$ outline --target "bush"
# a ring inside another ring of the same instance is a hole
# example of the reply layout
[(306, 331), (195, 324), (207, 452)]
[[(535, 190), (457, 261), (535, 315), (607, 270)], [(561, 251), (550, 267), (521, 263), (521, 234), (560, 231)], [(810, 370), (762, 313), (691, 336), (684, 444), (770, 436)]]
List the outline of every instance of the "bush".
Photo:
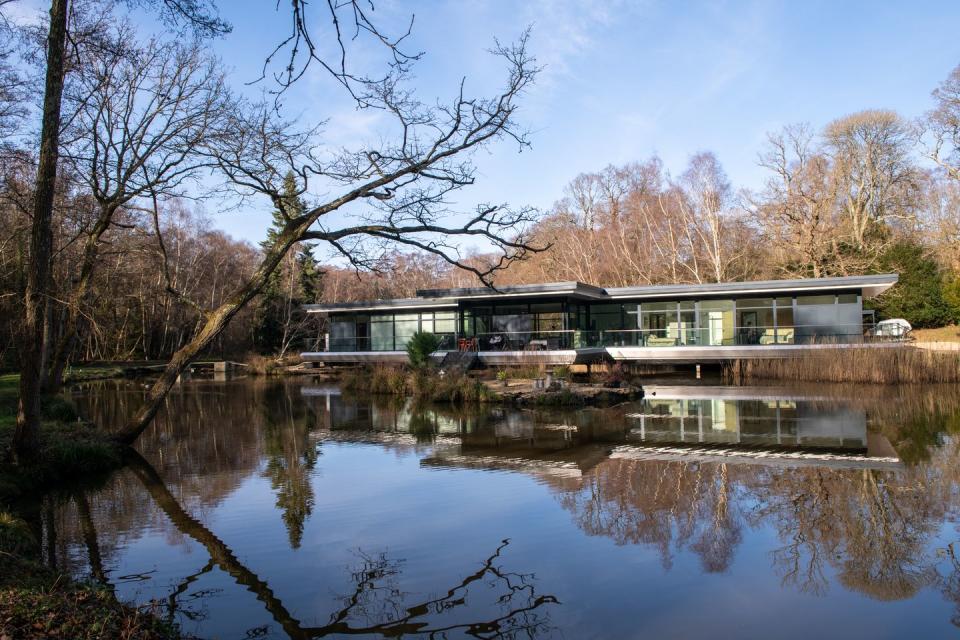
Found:
[(405, 395), (409, 389), (406, 371), (401, 367), (394, 367), (383, 365), (372, 367), (366, 367), (345, 372), (341, 379), (341, 385), (345, 390), (378, 395)]
[(617, 362), (608, 368), (608, 370), (604, 378), (604, 384), (611, 387), (620, 387), (627, 379), (627, 370), (623, 363)]
[(568, 379), (571, 374), (571, 370), (569, 366), (564, 365), (560, 365), (553, 369), (553, 374), (555, 378), (562, 379)]
[(36, 552), (38, 546), (35, 538), (28, 525), (22, 520), (9, 513), (0, 511), (0, 553), (20, 555), (28, 555)]
[(431, 363), (430, 355), (439, 348), (441, 341), (439, 337), (432, 333), (418, 331), (412, 336), (407, 345), (407, 353), (412, 367), (416, 369), (422, 369), (428, 367)]

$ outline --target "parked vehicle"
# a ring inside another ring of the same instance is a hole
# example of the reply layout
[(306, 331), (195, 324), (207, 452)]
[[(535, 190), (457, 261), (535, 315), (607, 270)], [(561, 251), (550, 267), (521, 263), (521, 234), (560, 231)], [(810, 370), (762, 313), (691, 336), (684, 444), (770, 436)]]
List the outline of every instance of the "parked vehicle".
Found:
[(869, 336), (896, 341), (904, 341), (910, 339), (909, 335), (912, 330), (912, 326), (907, 320), (900, 318), (895, 319), (889, 319), (878, 322), (868, 333)]

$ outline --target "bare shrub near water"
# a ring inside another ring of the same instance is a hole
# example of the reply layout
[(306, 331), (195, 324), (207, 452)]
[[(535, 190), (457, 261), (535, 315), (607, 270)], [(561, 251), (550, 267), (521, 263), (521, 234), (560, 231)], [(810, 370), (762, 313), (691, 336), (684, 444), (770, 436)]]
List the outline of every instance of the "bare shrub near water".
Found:
[(960, 383), (960, 354), (935, 352), (904, 345), (880, 348), (858, 347), (816, 350), (797, 357), (764, 359), (746, 359), (736, 360), (722, 369), (725, 382), (736, 384), (766, 379), (820, 382), (845, 382), (890, 384)]
[(426, 401), (458, 403), (480, 402), (489, 398), (489, 390), (479, 381), (466, 375), (448, 374), (444, 375), (428, 370), (411, 371), (403, 367), (394, 367), (381, 365), (343, 372), (340, 382), (345, 390), (360, 393), (403, 397), (410, 396), (417, 400)]
[(378, 365), (373, 367), (365, 367), (344, 372), (341, 377), (341, 385), (345, 390), (380, 395), (405, 395), (409, 390), (407, 371), (401, 367), (393, 367), (385, 365)]

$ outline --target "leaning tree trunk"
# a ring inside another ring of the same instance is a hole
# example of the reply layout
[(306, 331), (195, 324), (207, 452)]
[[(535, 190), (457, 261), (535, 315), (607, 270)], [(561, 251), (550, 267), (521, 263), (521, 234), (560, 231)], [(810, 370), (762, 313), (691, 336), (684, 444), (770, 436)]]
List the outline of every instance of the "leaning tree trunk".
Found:
[(125, 427), (113, 435), (114, 440), (127, 445), (132, 444), (150, 424), (179, 377), (196, 357), (206, 349), (222, 332), (231, 320), (264, 286), (279, 263), (304, 229), (292, 226), (284, 231), (269, 250), (254, 275), (232, 293), (228, 299), (213, 311), (206, 314), (201, 326), (188, 343), (175, 352), (157, 381), (151, 387), (143, 403)]
[(35, 187), (33, 217), (31, 232), (31, 251), (27, 266), (20, 386), (16, 426), (13, 441), (14, 455), (19, 461), (35, 456), (39, 447), (40, 402), (44, 351), (44, 328), (51, 263), (52, 243), (52, 216), (57, 177), (61, 106), (64, 81), (68, 0), (53, 0), (50, 11), (50, 21), (47, 45), (47, 61), (39, 159)]

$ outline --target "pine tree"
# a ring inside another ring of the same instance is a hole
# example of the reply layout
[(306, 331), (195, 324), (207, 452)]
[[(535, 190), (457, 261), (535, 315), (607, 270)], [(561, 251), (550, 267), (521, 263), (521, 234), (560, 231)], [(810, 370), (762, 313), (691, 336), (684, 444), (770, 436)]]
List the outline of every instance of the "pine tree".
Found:
[[(288, 258), (273, 273), (261, 291), (254, 316), (254, 342), (260, 353), (276, 353), (282, 346), (285, 328), (291, 324), (292, 314), (297, 312), (304, 301), (313, 301), (319, 290), (319, 269), (311, 252), (306, 259), (303, 251), (309, 251), (309, 247), (296, 245), (292, 248)], [(282, 197), (289, 216), (297, 216), (307, 207), (299, 194), (296, 179), (292, 172), (284, 177)], [(284, 214), (277, 207), (272, 213), (272, 223), (261, 246), (264, 250), (269, 247), (281, 232), (285, 222)], [(310, 280), (311, 291), (304, 290), (303, 267), (309, 267), (313, 275)]]
[(308, 244), (303, 244), (298, 256), (298, 260), (300, 287), (302, 298), (305, 303), (314, 303), (318, 301), (322, 291), (323, 273), (318, 262), (313, 254), (313, 246)]

